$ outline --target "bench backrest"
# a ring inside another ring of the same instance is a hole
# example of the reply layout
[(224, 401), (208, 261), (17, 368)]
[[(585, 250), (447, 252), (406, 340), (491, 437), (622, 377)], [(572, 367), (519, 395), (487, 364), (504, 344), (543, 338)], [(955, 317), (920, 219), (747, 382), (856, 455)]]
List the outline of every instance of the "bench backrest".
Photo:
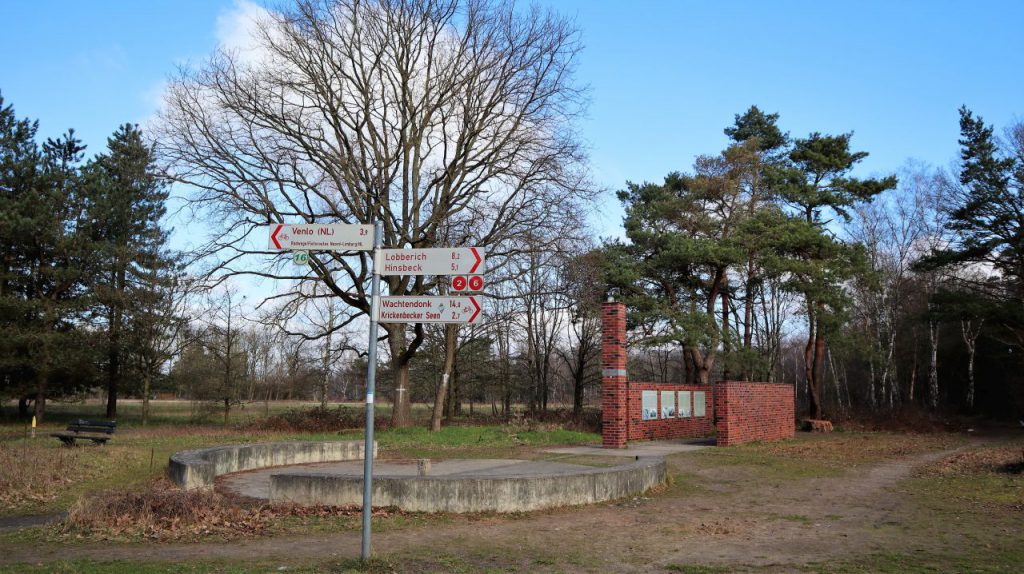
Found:
[(116, 429), (117, 421), (90, 421), (79, 419), (71, 422), (66, 429), (72, 432), (91, 432), (113, 434)]

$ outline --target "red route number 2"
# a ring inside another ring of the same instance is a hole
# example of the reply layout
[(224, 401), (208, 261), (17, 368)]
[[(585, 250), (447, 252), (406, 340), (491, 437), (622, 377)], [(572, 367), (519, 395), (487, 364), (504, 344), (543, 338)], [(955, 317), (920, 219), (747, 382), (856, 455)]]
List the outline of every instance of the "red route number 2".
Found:
[(473, 292), (482, 290), (484, 283), (482, 276), (462, 276), (460, 275), (452, 277), (451, 287), (453, 292), (459, 293), (467, 291), (471, 291)]

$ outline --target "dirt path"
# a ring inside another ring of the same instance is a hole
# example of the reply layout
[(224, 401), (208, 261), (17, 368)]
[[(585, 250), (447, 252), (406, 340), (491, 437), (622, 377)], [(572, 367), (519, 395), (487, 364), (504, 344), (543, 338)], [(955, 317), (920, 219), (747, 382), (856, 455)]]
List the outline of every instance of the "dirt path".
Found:
[[(636, 572), (677, 564), (722, 564), (751, 566), (815, 562), (848, 555), (892, 549), (898, 543), (901, 550), (926, 549), (940, 543), (909, 530), (896, 541), (892, 534), (915, 509), (913, 500), (905, 500), (889, 490), (918, 466), (976, 445), (909, 457), (862, 469), (852, 469), (840, 477), (765, 480), (749, 467), (711, 464), (691, 453), (669, 457), (671, 471), (690, 477), (654, 497), (602, 505), (537, 513), (521, 517), (458, 517), (451, 523), (374, 534), (375, 549), (400, 561), (406, 556), (422, 561), (452, 555), (472, 564), (530, 568), (536, 561), (557, 560), (560, 570)], [(0, 547), (0, 564), (74, 559), (171, 561), (212, 559), (279, 560), (286, 564), (311, 560), (358, 556), (360, 541), (357, 531), (331, 535), (269, 538), (221, 543), (129, 545), (125, 544), (41, 545)]]
[(67, 515), (66, 511), (55, 513), (41, 514), (0, 517), (0, 531), (18, 529), (31, 527), (55, 523), (64, 519)]

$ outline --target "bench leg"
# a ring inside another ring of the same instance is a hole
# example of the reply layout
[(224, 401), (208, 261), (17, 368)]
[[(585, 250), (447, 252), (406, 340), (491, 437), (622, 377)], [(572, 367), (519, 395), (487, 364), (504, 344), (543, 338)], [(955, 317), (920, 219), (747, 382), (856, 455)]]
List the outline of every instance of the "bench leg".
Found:
[(75, 446), (75, 439), (72, 437), (58, 437), (61, 441), (66, 447), (71, 447)]

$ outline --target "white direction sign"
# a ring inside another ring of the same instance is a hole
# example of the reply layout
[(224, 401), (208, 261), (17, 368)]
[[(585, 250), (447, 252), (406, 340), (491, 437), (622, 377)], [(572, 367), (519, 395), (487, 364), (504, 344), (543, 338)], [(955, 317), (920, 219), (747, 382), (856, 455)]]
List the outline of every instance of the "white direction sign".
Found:
[(473, 275), (484, 274), (485, 256), (481, 248), (469, 247), (462, 248), (387, 249), (382, 249), (381, 275)]
[(373, 249), (374, 225), (352, 224), (276, 224), (268, 226), (269, 240), (269, 248), (279, 250), (345, 251), (369, 251)]
[(482, 318), (480, 306), (475, 297), (417, 296), (392, 296), (380, 298), (377, 321), (388, 323), (454, 323), (459, 324), (476, 323)]

